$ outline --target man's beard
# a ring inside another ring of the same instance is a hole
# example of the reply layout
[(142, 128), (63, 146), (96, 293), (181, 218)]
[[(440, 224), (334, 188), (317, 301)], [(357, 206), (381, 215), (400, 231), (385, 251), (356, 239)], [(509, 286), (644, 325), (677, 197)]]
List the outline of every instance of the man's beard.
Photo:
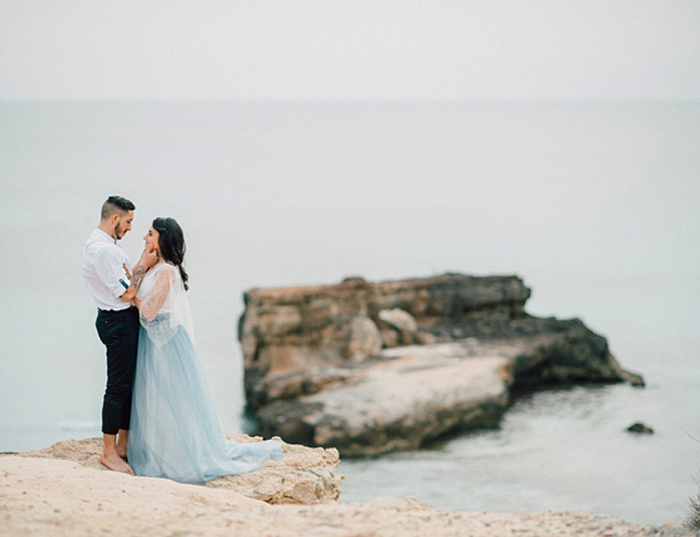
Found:
[(119, 240), (123, 238), (127, 231), (122, 229), (120, 223), (119, 223), (115, 226), (115, 230), (114, 232), (117, 240)]

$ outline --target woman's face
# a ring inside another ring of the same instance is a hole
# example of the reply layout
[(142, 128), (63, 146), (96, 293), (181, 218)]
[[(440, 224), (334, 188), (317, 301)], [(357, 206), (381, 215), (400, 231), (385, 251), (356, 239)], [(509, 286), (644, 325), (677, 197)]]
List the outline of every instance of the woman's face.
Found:
[(153, 248), (157, 253), (160, 258), (159, 236), (159, 232), (151, 226), (146, 234), (144, 238), (146, 245), (152, 245)]

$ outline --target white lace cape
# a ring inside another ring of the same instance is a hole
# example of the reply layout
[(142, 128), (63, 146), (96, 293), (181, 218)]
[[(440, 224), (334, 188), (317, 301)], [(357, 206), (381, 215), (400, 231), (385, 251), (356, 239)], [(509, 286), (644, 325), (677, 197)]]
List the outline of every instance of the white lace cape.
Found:
[(140, 322), (156, 346), (161, 347), (167, 343), (176, 333), (179, 326), (183, 326), (194, 346), (194, 333), (191, 313), (180, 273), (176, 266), (161, 261), (150, 270), (144, 278), (137, 294), (142, 301), (140, 305)]

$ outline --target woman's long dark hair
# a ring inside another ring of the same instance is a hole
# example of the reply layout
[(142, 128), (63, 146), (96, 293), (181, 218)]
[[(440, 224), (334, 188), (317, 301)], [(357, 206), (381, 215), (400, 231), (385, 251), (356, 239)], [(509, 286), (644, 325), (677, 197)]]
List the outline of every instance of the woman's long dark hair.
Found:
[(183, 265), (186, 248), (183, 231), (175, 219), (167, 217), (158, 217), (153, 221), (152, 226), (159, 234), (159, 244), (161, 255), (165, 261), (171, 263), (179, 269), (185, 291), (189, 289), (187, 282), (188, 276)]

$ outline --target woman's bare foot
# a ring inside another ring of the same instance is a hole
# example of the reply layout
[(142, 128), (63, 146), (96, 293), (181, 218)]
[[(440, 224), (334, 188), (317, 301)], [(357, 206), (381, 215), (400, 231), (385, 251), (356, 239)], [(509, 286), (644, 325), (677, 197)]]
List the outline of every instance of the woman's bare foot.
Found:
[(99, 460), (104, 465), (111, 470), (119, 472), (128, 474), (133, 476), (135, 474), (131, 468), (127, 463), (116, 451), (109, 453), (103, 452)]

